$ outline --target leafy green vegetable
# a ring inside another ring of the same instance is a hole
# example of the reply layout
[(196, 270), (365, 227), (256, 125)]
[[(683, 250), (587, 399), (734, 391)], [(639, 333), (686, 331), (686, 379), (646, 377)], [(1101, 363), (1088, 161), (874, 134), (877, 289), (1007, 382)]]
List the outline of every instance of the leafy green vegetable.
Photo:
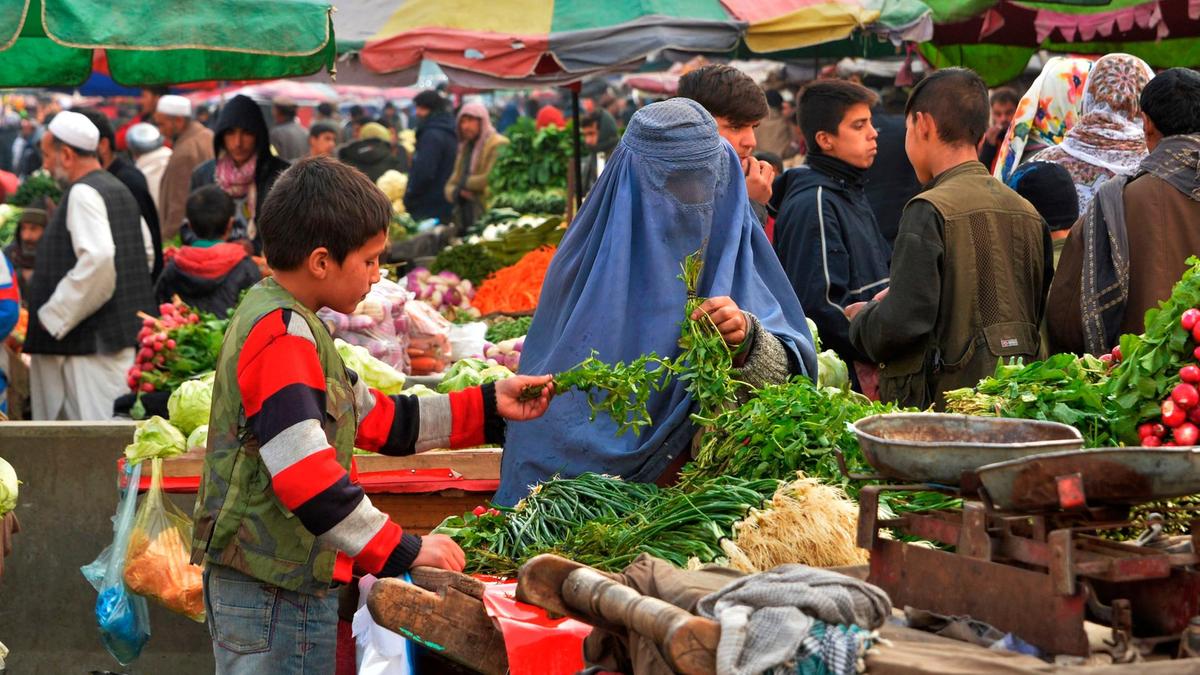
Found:
[(513, 376), (512, 372), (502, 366), (490, 366), (483, 360), (468, 358), (456, 362), (445, 374), (442, 380), (437, 387), (437, 392), (446, 393), (460, 391), (469, 387), (492, 383)]
[(129, 463), (137, 463), (146, 459), (165, 458), (182, 454), (187, 450), (187, 440), (184, 434), (166, 420), (158, 416), (153, 416), (146, 421), (140, 424), (135, 432), (133, 442), (125, 447), (125, 455)]
[(723, 557), (720, 538), (732, 536), (732, 525), (772, 496), (780, 483), (773, 480), (747, 480), (730, 476), (710, 480), (689, 491), (673, 488), (661, 489), (652, 484), (635, 483), (587, 472), (573, 479), (554, 478), (536, 487), (516, 508), (495, 508), (492, 513), (470, 513), (447, 519), (433, 532), (450, 535), (468, 552), (467, 572), (514, 573), (527, 559), (542, 553), (555, 553), (606, 571), (618, 571), (643, 552), (659, 557), (683, 568), (692, 556), (706, 563)]
[(16, 508), (20, 482), (12, 466), (4, 459), (0, 457), (0, 517)]
[(401, 393), (405, 383), (405, 375), (388, 364), (372, 356), (366, 348), (348, 343), (340, 339), (335, 339), (335, 347), (345, 363), (346, 367), (358, 374), (367, 385), (387, 395), (395, 395)]
[(1116, 444), (1119, 439), (1112, 434), (1112, 417), (1115, 413), (1106, 391), (1109, 378), (1106, 364), (1089, 355), (1081, 357), (1065, 353), (1055, 355), (1046, 360), (1024, 365), (1017, 359), (1008, 364), (999, 363), (994, 374), (980, 382), (975, 389), (961, 389), (946, 392), (947, 411), (964, 414), (994, 416), (1060, 422), (1077, 428), (1084, 437), (1086, 447), (1102, 447)]
[(29, 175), (9, 200), (10, 203), (16, 206), (30, 206), (43, 197), (57, 204), (61, 200), (62, 191), (57, 181), (47, 171), (41, 170)]
[(532, 322), (532, 317), (527, 316), (501, 320), (492, 324), (488, 329), (485, 336), (486, 341), (495, 344), (526, 335)]
[(488, 253), (487, 249), (483, 245), (467, 243), (443, 249), (435, 258), (429, 269), (433, 274), (448, 270), (469, 281), (476, 287), (490, 275), (504, 266)]
[(506, 129), (505, 134), (509, 141), (498, 153), (497, 159), (489, 176), (489, 191), (493, 194), (509, 192), (522, 193), (549, 188), (565, 189), (567, 184), (567, 173), (571, 151), (570, 130), (549, 126), (537, 131), (534, 121), (528, 118), (522, 118)]
[(215, 373), (210, 373), (202, 378), (184, 381), (172, 392), (167, 404), (170, 422), (185, 434), (190, 434), (198, 427), (208, 424), (211, 406)]
[(188, 449), (197, 448), (207, 448), (208, 424), (204, 424), (194, 429), (187, 439), (186, 446)]

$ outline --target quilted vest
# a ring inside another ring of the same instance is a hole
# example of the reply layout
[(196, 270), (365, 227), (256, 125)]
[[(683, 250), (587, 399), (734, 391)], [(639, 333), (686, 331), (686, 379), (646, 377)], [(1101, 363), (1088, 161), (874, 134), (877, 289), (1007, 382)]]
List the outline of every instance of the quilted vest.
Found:
[(313, 312), (303, 306), (289, 293), (269, 277), (252, 288), (238, 307), (227, 329), (217, 367), (202, 480), (196, 503), (192, 560), (195, 565), (205, 561), (233, 568), (259, 580), (289, 590), (319, 595), (330, 590), (337, 550), (319, 542), (290, 510), (284, 507), (272, 489), (269, 472), (259, 453), (259, 443), (247, 425), (237, 374), (238, 357), (250, 331), (261, 318), (278, 309), (288, 309), (305, 320), (315, 338), (318, 354), (326, 379), (326, 403), (325, 432), (340, 465), (350, 471), (357, 421), (353, 391), (345, 366), (326, 327)]

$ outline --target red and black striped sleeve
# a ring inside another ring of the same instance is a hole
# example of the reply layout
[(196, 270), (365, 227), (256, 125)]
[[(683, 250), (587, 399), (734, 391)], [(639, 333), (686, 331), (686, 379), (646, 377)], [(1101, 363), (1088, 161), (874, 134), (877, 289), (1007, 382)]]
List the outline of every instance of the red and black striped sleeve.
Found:
[(360, 420), (355, 447), (388, 455), (401, 456), (436, 448), (468, 448), (502, 443), (505, 429), (504, 420), (497, 414), (495, 386), (490, 384), (444, 395), (419, 397), (405, 395), (389, 396), (368, 387), (357, 376), (353, 376)]
[(326, 412), (325, 376), (316, 349), (315, 339), (304, 319), (288, 310), (278, 310), (263, 317), (251, 331), (239, 355), (237, 374), (248, 426), (260, 444), (260, 455), (270, 474), (272, 487), (283, 506), (293, 512), (313, 535), (341, 552), (334, 578), (348, 582), (352, 566), (378, 576), (396, 576), (409, 568), (420, 550), (421, 538), (403, 532), (402, 528), (376, 507), (337, 461), (336, 453), (323, 428)]

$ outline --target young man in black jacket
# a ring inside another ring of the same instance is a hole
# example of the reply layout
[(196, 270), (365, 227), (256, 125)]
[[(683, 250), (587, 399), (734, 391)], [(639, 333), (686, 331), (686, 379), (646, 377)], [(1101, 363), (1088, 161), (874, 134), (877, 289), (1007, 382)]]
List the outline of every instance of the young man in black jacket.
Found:
[(451, 221), (453, 206), (444, 198), (444, 187), (453, 172), (458, 149), (455, 119), (446, 109), (447, 101), (435, 91), (427, 90), (414, 97), (414, 104), (418, 120), (416, 132), (416, 144), (404, 200), (406, 210), (417, 221), (435, 217), (444, 225)]
[[(888, 286), (890, 247), (880, 232), (864, 190), (863, 172), (875, 161), (878, 135), (871, 123), (874, 94), (860, 85), (838, 80), (822, 80), (808, 86), (799, 97), (799, 122), (808, 148), (807, 165), (788, 171), (780, 182), (782, 196), (775, 225), (774, 247), (808, 317), (816, 323), (822, 343), (836, 352), (849, 365), (867, 363), (867, 358), (852, 346), (849, 337), (849, 322), (843, 311), (848, 304), (868, 300)], [(851, 367), (853, 382), (861, 387), (856, 371), (866, 369)]]

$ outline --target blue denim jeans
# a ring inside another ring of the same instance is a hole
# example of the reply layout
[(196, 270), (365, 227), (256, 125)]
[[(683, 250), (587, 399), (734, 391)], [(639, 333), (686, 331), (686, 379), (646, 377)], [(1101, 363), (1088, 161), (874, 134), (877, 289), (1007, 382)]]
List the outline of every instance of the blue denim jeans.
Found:
[(204, 597), (208, 628), (212, 639), (217, 675), (331, 675), (335, 671), (338, 613), (338, 594), (332, 591), (323, 597), (289, 591), (263, 582), (224, 566), (207, 564), (204, 570)]

